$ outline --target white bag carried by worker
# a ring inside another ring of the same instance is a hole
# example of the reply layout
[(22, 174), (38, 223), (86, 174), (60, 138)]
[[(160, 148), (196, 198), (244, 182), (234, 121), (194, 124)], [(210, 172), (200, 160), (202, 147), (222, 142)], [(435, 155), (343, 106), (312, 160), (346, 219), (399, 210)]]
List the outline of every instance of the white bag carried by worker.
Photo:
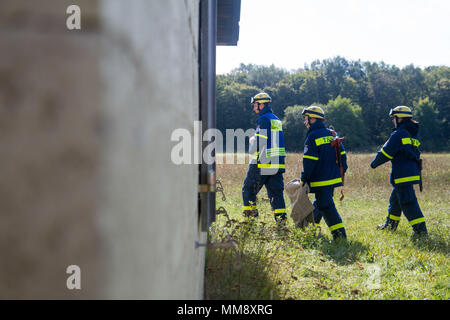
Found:
[(308, 184), (302, 185), (301, 181), (297, 179), (293, 179), (286, 185), (285, 189), (290, 199), (291, 203), (292, 210), (290, 215), (294, 222), (297, 227), (305, 228), (309, 224), (314, 222), (313, 213), (314, 207), (308, 197), (309, 188)]

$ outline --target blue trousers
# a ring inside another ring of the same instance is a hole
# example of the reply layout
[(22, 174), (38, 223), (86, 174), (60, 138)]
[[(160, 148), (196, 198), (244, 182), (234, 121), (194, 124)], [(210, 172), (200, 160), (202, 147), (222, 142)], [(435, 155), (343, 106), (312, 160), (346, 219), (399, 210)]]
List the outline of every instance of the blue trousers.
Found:
[(250, 164), (242, 189), (243, 205), (244, 210), (257, 209), (256, 196), (264, 185), (266, 188), (271, 207), (275, 215), (275, 219), (278, 220), (279, 218), (284, 219), (286, 218), (286, 211), (284, 198), (283, 194), (284, 190), (284, 185), (283, 174), (279, 172), (273, 175), (261, 175), (260, 167), (259, 169), (256, 164)]
[(319, 224), (323, 217), (333, 236), (333, 238), (342, 237), (346, 238), (346, 232), (340, 216), (335, 206), (333, 198), (333, 194), (334, 188), (321, 188), (314, 192), (315, 194), (315, 200), (313, 204), (315, 208), (313, 213), (315, 223)]
[(399, 221), (402, 211), (415, 232), (427, 232), (426, 228), (425, 219), (421, 210), (412, 184), (405, 186), (394, 186), (389, 199), (388, 216), (391, 220)]

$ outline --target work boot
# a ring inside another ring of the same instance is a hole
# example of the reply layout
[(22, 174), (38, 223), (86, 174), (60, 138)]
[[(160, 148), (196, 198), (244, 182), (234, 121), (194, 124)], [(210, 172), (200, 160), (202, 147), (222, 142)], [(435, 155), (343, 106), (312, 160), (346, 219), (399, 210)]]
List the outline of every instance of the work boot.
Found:
[(387, 216), (385, 223), (383, 224), (377, 225), (377, 227), (375, 227), (379, 230), (387, 230), (396, 231), (397, 227), (398, 227), (399, 221), (393, 220), (388, 217)]
[(285, 223), (287, 219), (286, 217), (286, 213), (276, 213), (274, 216), (275, 220), (277, 223), (281, 222)]
[(417, 232), (415, 230), (411, 236), (411, 240), (414, 241), (419, 241), (428, 239), (428, 233), (426, 232)]
[(283, 234), (288, 230), (287, 226), (287, 222), (286, 215), (284, 214), (279, 214), (279, 216), (275, 215), (276, 227), (277, 231), (282, 233)]
[(342, 228), (335, 230), (331, 232), (333, 237), (333, 240), (343, 239), (347, 239), (345, 228)]
[(425, 222), (423, 222), (412, 226), (414, 231), (411, 238), (414, 240), (418, 240), (427, 238), (428, 236), (428, 234)]
[(243, 215), (248, 218), (253, 217), (253, 218), (257, 218), (259, 215), (259, 213), (257, 209), (253, 209), (255, 210), (244, 210)]
[(286, 213), (276, 213), (274, 216), (277, 227), (280, 230), (285, 230), (287, 227), (287, 222)]

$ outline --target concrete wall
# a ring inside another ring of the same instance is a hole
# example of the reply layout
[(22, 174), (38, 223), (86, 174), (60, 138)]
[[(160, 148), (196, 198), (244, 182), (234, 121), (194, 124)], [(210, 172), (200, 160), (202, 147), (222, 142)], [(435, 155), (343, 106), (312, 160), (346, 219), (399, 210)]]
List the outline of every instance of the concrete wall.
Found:
[[(193, 132), (193, 122), (198, 119), (198, 45), (199, 1), (116, 0), (80, 1), (43, 0), (38, 2), (9, 0), (0, 2), (0, 250), (3, 256), (0, 262), (0, 298), (91, 298), (202, 299), (204, 256), (204, 248), (195, 248), (195, 241), (205, 242), (206, 234), (200, 232), (197, 211), (198, 168), (194, 165), (176, 166), (170, 160), (172, 131), (177, 128), (187, 128)], [(66, 9), (69, 4), (79, 4), (82, 12), (82, 30), (69, 31), (66, 27)], [(68, 290), (66, 286), (66, 267), (73, 264), (81, 267), (81, 290)]]

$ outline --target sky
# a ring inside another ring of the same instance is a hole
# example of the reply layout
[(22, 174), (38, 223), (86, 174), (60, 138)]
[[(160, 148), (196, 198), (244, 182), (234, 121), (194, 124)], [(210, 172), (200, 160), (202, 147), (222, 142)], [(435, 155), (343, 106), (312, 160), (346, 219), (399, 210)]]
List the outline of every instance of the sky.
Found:
[(217, 74), (227, 73), (242, 64), (272, 65), (290, 70), (301, 68), (317, 59), (321, 60), (338, 56), (351, 60), (382, 62), (402, 68), (410, 63), (422, 68), (433, 65), (443, 65), (450, 66), (450, 0), (241, 0), (241, 8), (239, 42), (237, 46), (217, 46), (216, 67)]

